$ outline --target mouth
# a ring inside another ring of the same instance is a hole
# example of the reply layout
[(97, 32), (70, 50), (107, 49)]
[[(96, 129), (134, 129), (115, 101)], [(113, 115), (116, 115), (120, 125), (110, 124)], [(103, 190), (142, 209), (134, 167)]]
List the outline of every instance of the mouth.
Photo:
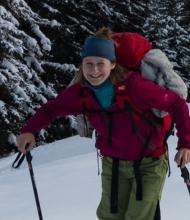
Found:
[(90, 78), (97, 79), (101, 78), (102, 75), (94, 76), (95, 75), (90, 75)]

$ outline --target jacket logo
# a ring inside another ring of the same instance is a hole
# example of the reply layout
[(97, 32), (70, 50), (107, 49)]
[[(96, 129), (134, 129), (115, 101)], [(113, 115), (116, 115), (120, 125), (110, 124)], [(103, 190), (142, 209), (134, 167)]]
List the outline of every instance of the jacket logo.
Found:
[(118, 87), (118, 91), (122, 91), (126, 90), (126, 86), (124, 85), (122, 85)]

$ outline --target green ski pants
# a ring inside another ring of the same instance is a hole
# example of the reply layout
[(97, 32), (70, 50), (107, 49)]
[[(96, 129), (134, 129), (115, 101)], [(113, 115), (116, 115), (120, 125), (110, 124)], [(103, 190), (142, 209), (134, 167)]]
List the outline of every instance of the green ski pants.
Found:
[(160, 199), (167, 172), (168, 166), (167, 156), (164, 155), (156, 159), (149, 157), (144, 158), (141, 163), (140, 170), (142, 177), (143, 199), (142, 201), (136, 201), (136, 183), (133, 166), (133, 161), (127, 161), (119, 160), (119, 172), (118, 195), (118, 212), (113, 214), (110, 211), (111, 184), (112, 168), (112, 159), (108, 157), (103, 157), (102, 164), (102, 197), (99, 205), (97, 211), (97, 215), (99, 220), (154, 220), (157, 205)]

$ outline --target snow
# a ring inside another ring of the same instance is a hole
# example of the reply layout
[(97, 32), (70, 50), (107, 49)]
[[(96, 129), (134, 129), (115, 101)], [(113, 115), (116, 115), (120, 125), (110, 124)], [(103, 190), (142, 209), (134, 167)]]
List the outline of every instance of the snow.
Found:
[[(22, 30), (18, 21), (9, 10), (6, 9), (2, 6), (0, 6), (0, 10), (1, 44), (3, 48), (3, 53), (7, 54), (3, 56), (0, 71), (0, 83), (4, 86), (8, 88), (15, 103), (21, 105), (25, 102), (32, 106), (33, 109), (36, 104), (32, 104), (32, 97), (36, 97), (38, 96), (37, 100), (41, 100), (43, 104), (47, 101), (43, 94), (50, 98), (51, 97), (55, 97), (57, 94), (52, 87), (52, 85), (46, 86), (40, 79), (36, 72), (41, 73), (45, 73), (41, 65), (41, 61), (39, 60), (42, 55), (42, 50), (49, 51), (51, 50), (51, 43), (49, 39), (42, 33), (38, 25), (34, 23), (32, 27), (34, 27), (33, 30), (35, 32), (35, 36), (31, 37)], [(37, 14), (33, 13), (29, 7), (25, 2), (21, 0), (15, 1), (8, 1), (10, 8), (14, 8), (15, 14), (20, 10), (19, 5), (22, 8), (26, 6), (25, 11), (23, 8), (23, 11), (31, 12), (31, 18), (34, 17), (37, 21)], [(4, 116), (10, 116), (10, 112), (13, 117), (21, 117), (20, 112), (17, 112), (17, 108), (13, 107), (14, 111), (11, 111), (10, 108), (5, 107), (1, 107), (1, 116), (3, 116), (3, 119), (7, 124), (8, 120)], [(56, 25), (56, 20), (50, 21), (46, 19), (42, 19), (42, 24), (43, 22), (50, 25)], [(27, 112), (31, 112), (31, 106), (27, 109)], [(35, 38), (36, 37), (39, 41), (39, 45)], [(32, 84), (33, 88), (28, 89)], [(13, 55), (17, 56), (16, 60)], [(32, 83), (36, 83), (35, 87)], [(21, 58), (23, 62), (20, 61)]]
[(7, 59), (3, 59), (3, 61), (1, 65), (3, 65), (1, 66), (7, 69), (13, 73), (18, 73), (18, 68), (12, 63), (8, 60)]
[(24, 89), (20, 87), (20, 86), (16, 84), (15, 87), (15, 93), (19, 96), (17, 98), (23, 99), (24, 100), (29, 101), (29, 98), (25, 92)]
[(60, 13), (58, 10), (53, 8), (49, 5), (45, 3), (41, 4), (43, 5), (43, 7), (47, 8), (50, 12), (55, 13)]
[(50, 62), (44, 61), (42, 61), (41, 64), (46, 65), (52, 67), (53, 67), (57, 70), (72, 72), (74, 71), (76, 72), (78, 70), (75, 66), (74, 64), (69, 64), (65, 63), (63, 64)]
[(38, 60), (34, 57), (30, 56), (27, 56), (23, 59), (26, 61), (27, 65), (29, 68), (32, 67), (33, 64), (34, 69), (38, 71), (39, 73), (43, 73), (44, 71), (42, 67), (41, 66), (41, 65)]
[(2, 74), (1, 73), (2, 72), (5, 70), (1, 69), (0, 68), (0, 84), (5, 84), (7, 80), (7, 78)]
[(25, 37), (26, 45), (30, 50), (31, 55), (32, 54), (35, 53), (40, 56), (42, 56), (42, 54), (39, 46), (37, 42), (34, 38), (31, 37), (26, 35)]
[[(19, 23), (17, 19), (13, 17), (11, 13), (6, 10), (3, 6), (0, 6), (0, 17), (11, 22), (12, 23), (17, 26), (19, 26)], [(1, 21), (2, 23), (2, 20)]]
[(51, 21), (50, 22), (51, 27), (61, 27), (61, 23), (60, 23), (56, 20), (55, 19)]
[[(99, 202), (101, 193), (101, 180), (97, 173), (97, 169), (96, 152), (94, 148), (94, 140), (76, 136), (39, 147), (32, 151), (33, 157), (33, 167), (43, 216), (45, 220), (57, 220), (68, 219), (72, 220), (76, 219), (81, 220), (96, 220), (96, 208)], [(9, 167), (15, 158), (15, 154), (11, 156), (0, 160), (0, 202), (1, 206), (0, 219), (3, 220), (37, 220), (38, 216), (35, 202), (33, 194), (31, 182), (26, 162), (17, 170)], [(180, 175), (179, 169), (176, 169), (176, 165), (173, 161), (176, 145), (176, 138), (172, 137), (169, 141), (170, 155), (170, 160), (172, 172), (171, 177), (166, 179), (166, 184), (163, 193), (163, 197), (161, 201), (162, 220), (189, 220), (189, 195), (185, 185)]]
[(1, 99), (0, 102), (0, 109), (5, 106), (5, 104)]
[(38, 25), (34, 24), (31, 29), (36, 35), (37, 36), (41, 39), (41, 43), (44, 50), (49, 51), (51, 51), (51, 42), (40, 29), (40, 27)]

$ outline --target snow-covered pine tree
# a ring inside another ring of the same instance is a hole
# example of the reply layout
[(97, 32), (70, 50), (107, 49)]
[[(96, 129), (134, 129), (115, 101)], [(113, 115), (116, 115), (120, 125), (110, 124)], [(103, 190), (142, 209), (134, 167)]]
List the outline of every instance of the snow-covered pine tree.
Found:
[[(102, 26), (107, 26), (111, 27), (113, 31), (119, 32), (124, 31), (134, 31), (145, 34), (154, 44), (158, 46), (166, 52), (170, 59), (178, 64), (178, 69), (184, 74), (184, 78), (189, 78), (189, 35), (190, 31), (189, 24), (189, 1), (183, 0), (177, 4), (177, 0), (173, 1), (147, 0), (137, 1), (125, 0), (127, 1), (111, 0), (40, 0), (0, 0), (0, 110), (0, 124), (1, 128), (0, 145), (0, 153), (4, 154), (11, 151), (7, 146), (7, 138), (9, 133), (16, 134), (30, 116), (38, 107), (49, 99), (57, 95), (60, 90), (68, 85), (76, 70), (80, 62), (80, 49), (85, 37), (92, 33)], [(72, 134), (72, 128), (68, 122), (71, 119), (67, 117), (57, 121), (44, 131), (44, 141), (52, 141)]]

